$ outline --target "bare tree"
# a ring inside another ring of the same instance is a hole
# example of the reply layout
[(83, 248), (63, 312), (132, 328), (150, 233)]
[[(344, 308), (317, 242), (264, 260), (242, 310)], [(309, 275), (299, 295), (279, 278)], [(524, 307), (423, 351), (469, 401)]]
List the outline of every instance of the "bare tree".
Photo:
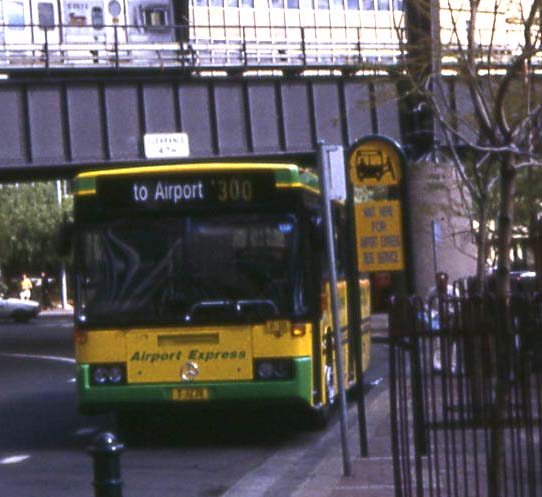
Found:
[(508, 2), (471, 0), (467, 3), (469, 10), (461, 9), (451, 0), (441, 2), (417, 0), (414, 15), (407, 10), (407, 37), (404, 44), (405, 58), (404, 74), (408, 75), (411, 91), (430, 107), (434, 121), (433, 135), (439, 146), (443, 146), (455, 167), (473, 205), (473, 216), (478, 222), (477, 240), (479, 248), (477, 264), (478, 280), (483, 281), (487, 251), (488, 234), (487, 230), (492, 198), (497, 200), (497, 225), (498, 257), (496, 279), (497, 297), (504, 302), (509, 296), (510, 251), (514, 221), (514, 205), (517, 172), (520, 168), (542, 165), (539, 144), (535, 139), (541, 132), (542, 105), (534, 89), (536, 85), (533, 68), (542, 65), (540, 26), (541, 0)]
[(542, 103), (535, 69), (542, 69), (541, 23), (542, 0), (515, 0), (504, 2), (496, 0), (469, 0), (460, 4), (451, 0), (416, 0), (407, 7), (406, 17), (405, 60), (403, 74), (407, 75), (412, 96), (430, 108), (433, 125), (434, 146), (441, 146), (450, 158), (472, 203), (474, 216), (478, 222), (477, 239), (478, 247), (477, 270), (479, 283), (483, 284), (486, 268), (488, 233), (487, 229), (493, 201), (495, 206), (497, 225), (497, 247), (496, 296), (501, 315), (498, 320), (500, 327), (496, 335), (498, 372), (495, 384), (494, 401), (488, 421), (491, 425), (491, 435), (488, 484), (490, 497), (497, 497), (501, 494), (499, 470), (502, 466), (504, 449), (503, 430), (505, 407), (510, 395), (510, 363), (513, 338), (510, 311), (510, 262), (518, 171), (522, 168), (542, 166), (541, 146), (538, 138), (542, 133)]

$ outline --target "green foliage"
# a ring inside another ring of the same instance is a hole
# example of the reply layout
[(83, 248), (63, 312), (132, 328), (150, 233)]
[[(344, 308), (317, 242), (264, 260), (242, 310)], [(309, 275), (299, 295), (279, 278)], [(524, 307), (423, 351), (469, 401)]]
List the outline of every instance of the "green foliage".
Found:
[(59, 230), (65, 217), (71, 219), (73, 205), (72, 198), (62, 198), (62, 208), (58, 203), (56, 182), (43, 182), (11, 185), (0, 185), (0, 203), (2, 207), (0, 215), (0, 267), (8, 277), (18, 277), (21, 273), (36, 274), (43, 270), (54, 272), (58, 270), (61, 260), (57, 247)]

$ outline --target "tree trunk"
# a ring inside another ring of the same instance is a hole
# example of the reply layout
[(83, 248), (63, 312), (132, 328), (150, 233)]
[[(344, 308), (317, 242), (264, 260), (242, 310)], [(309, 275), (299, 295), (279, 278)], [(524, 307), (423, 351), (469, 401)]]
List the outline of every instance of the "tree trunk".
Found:
[(479, 209), (479, 229), (477, 237), (477, 249), (478, 247), (477, 255), (476, 268), (477, 290), (482, 295), (486, 287), (485, 280), (486, 282), (486, 266), (488, 239), (487, 218), (488, 214), (487, 203), (486, 205), (487, 200), (483, 199)]
[(501, 167), (500, 200), (498, 222), (498, 259), (496, 279), (496, 292), (499, 303), (504, 305), (509, 308), (510, 284), (510, 267), (511, 267), (509, 250), (512, 244), (512, 232), (514, 213), (514, 204), (516, 189), (516, 171), (514, 165), (514, 160), (511, 153), (508, 153), (503, 156)]
[(504, 435), (506, 406), (509, 400), (510, 389), (511, 357), (513, 341), (510, 298), (510, 258), (509, 251), (511, 246), (514, 209), (514, 199), (516, 187), (516, 174), (512, 154), (507, 154), (502, 157), (498, 233), (498, 259), (496, 279), (496, 294), (499, 317), (495, 340), (496, 346), (496, 371), (495, 398), (490, 423), (490, 451), (488, 464), (489, 492), (489, 497), (502, 497), (500, 476), (503, 472), (504, 462)]

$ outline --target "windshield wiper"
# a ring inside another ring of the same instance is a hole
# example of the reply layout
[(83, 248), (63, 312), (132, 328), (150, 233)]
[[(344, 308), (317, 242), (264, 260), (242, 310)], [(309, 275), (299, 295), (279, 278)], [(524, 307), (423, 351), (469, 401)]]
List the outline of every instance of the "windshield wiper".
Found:
[[(239, 300), (212, 300), (200, 301), (192, 305), (185, 317), (185, 321), (190, 322), (194, 317), (195, 313), (209, 311), (230, 311), (232, 314), (241, 316), (252, 313), (259, 315), (261, 314), (261, 308), (267, 308), (271, 310), (273, 315), (277, 315), (279, 313), (279, 309), (273, 301), (268, 299), (241, 299)], [(260, 312), (255, 312), (259, 310)]]

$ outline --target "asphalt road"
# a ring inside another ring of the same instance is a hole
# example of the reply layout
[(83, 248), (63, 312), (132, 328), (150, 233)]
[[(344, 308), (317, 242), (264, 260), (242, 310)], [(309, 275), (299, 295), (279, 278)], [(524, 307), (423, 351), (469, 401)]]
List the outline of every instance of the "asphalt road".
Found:
[[(337, 444), (336, 428), (314, 433), (304, 428), (304, 419), (291, 410), (254, 411), (188, 412), (174, 418), (156, 418), (140, 427), (140, 432), (125, 441), (126, 447), (121, 456), (124, 497), (202, 497), (223, 496), (250, 497), (265, 496), (267, 487), (283, 487), (282, 497), (304, 479), (312, 467), (323, 459), (332, 444)], [(102, 431), (118, 431), (113, 418), (106, 416), (83, 417), (76, 410), (74, 377), (75, 365), (72, 342), (72, 326), (69, 318), (39, 318), (26, 325), (0, 321), (0, 495), (12, 497), (85, 497), (94, 495), (92, 484), (92, 460), (86, 450), (95, 436)], [(377, 380), (383, 361), (378, 357), (367, 377), (368, 382)], [(374, 356), (381, 353), (375, 348)]]

